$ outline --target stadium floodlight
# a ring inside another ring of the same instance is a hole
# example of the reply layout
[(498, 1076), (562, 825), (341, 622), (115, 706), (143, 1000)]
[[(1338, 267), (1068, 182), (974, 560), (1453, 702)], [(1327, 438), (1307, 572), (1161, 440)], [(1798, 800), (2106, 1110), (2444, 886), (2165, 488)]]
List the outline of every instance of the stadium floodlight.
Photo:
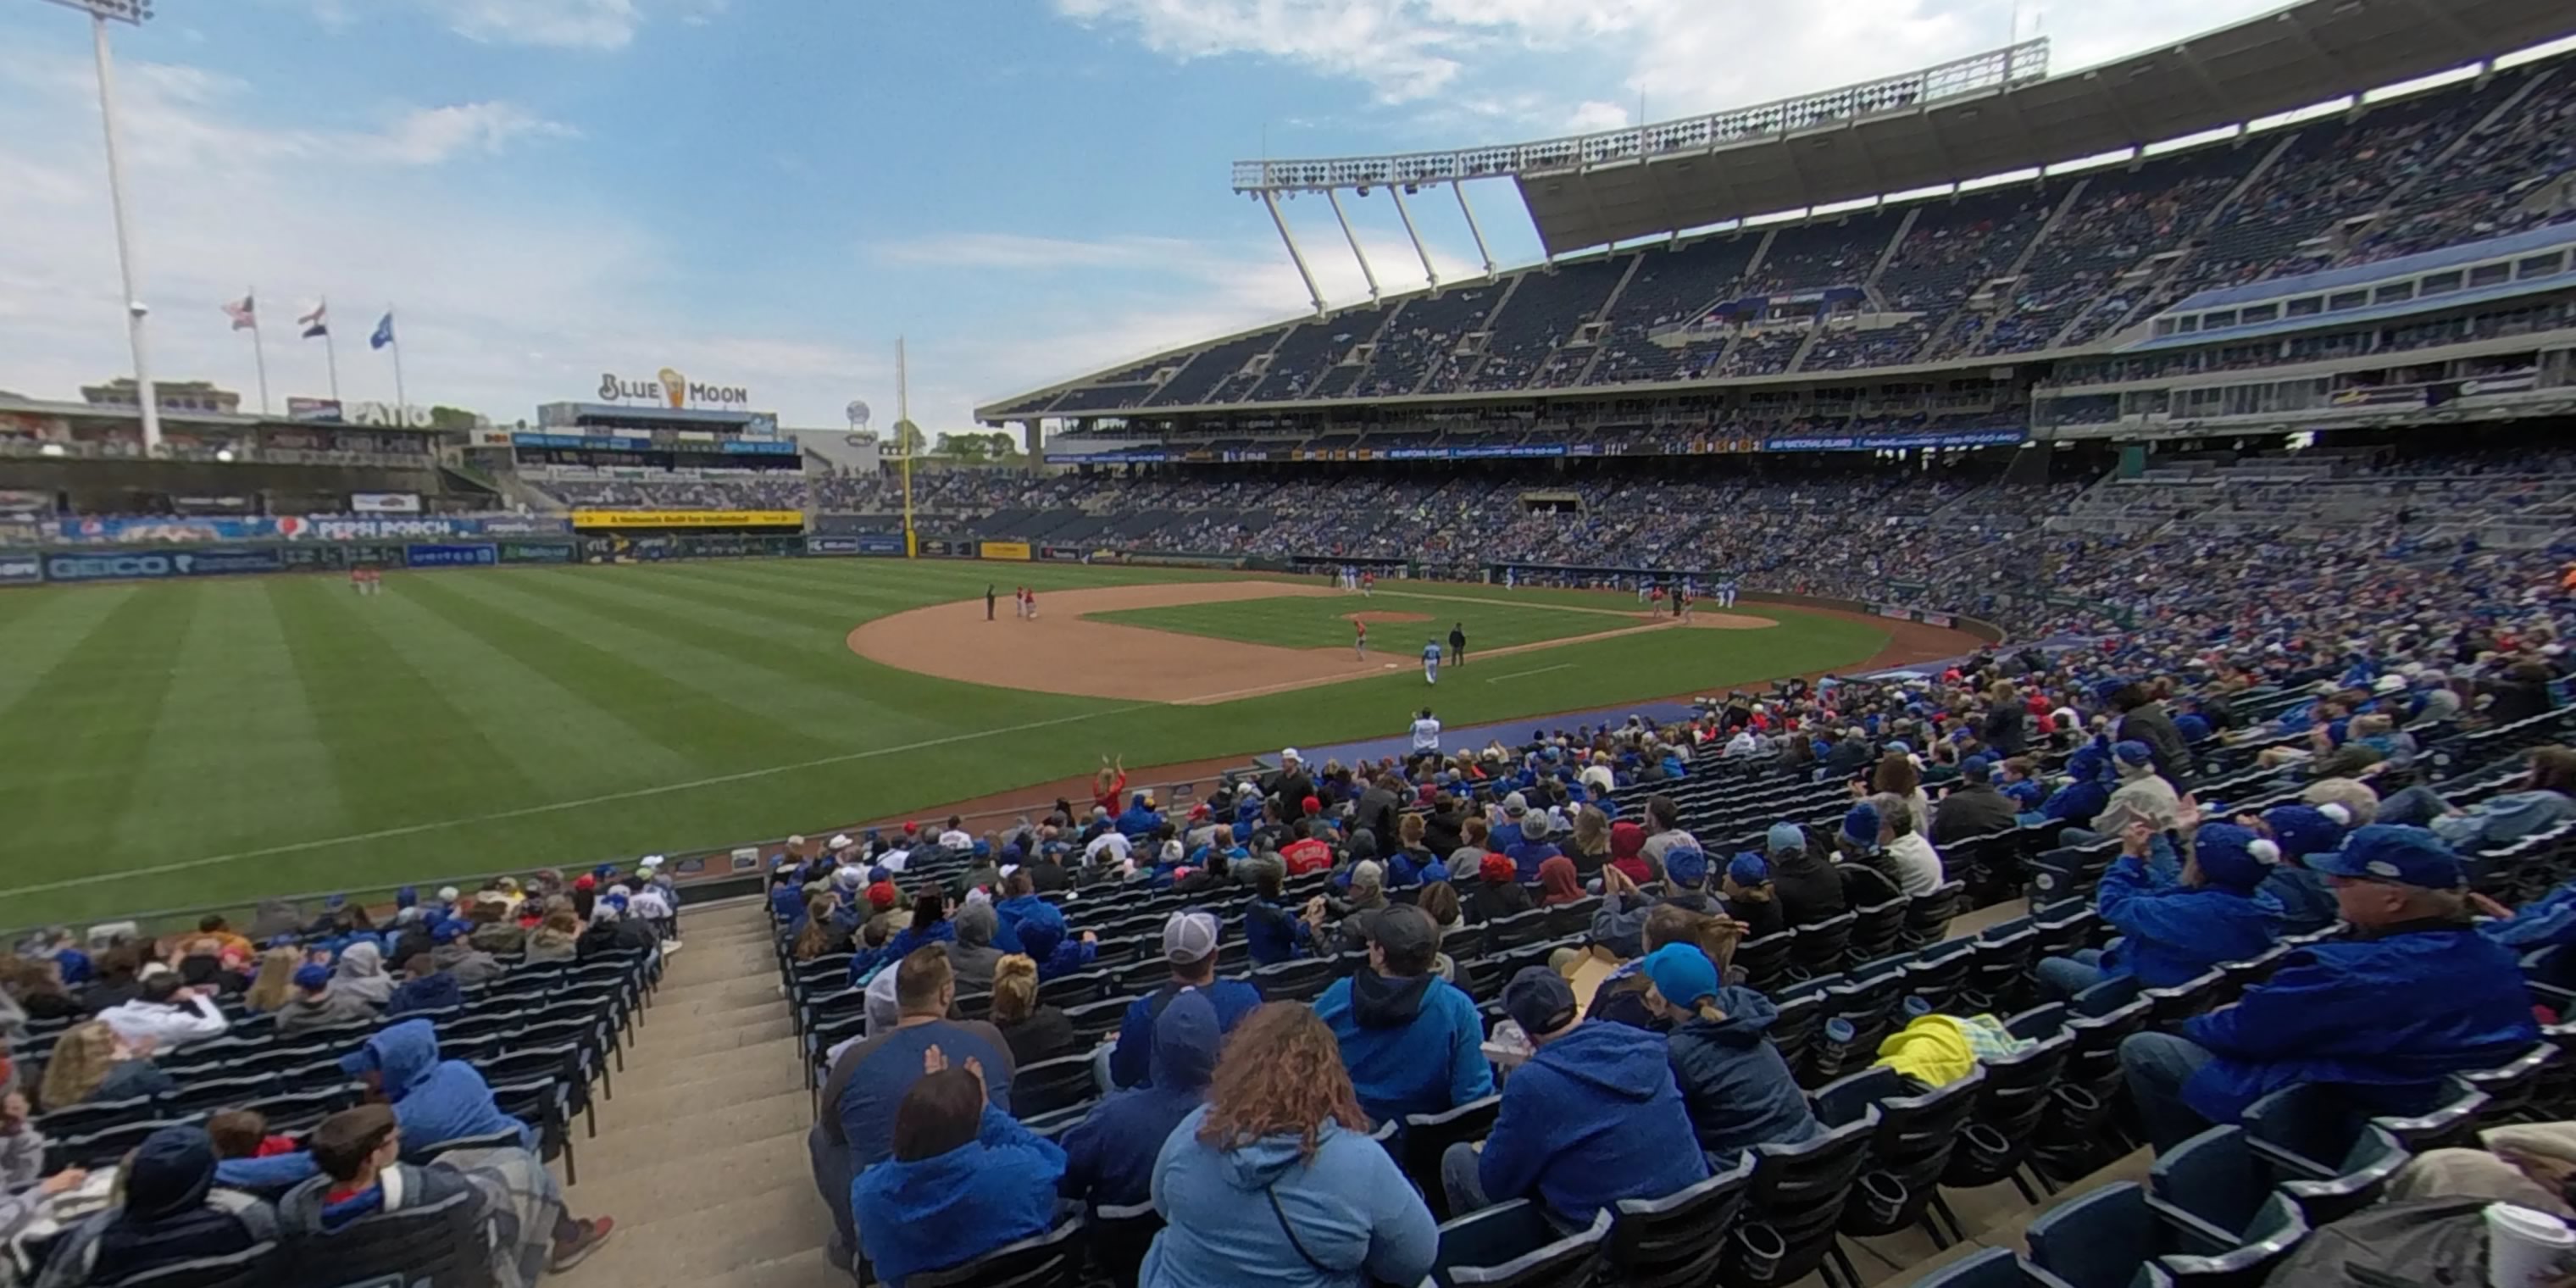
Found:
[(162, 442), (157, 393), (150, 374), (145, 324), (149, 309), (140, 297), (126, 202), (117, 126), (108, 23), (115, 20), (139, 27), (153, 16), (151, 0), (48, 0), (55, 4), (84, 12), (91, 17), (95, 69), (101, 109), (112, 216), (122, 281), (125, 318), (131, 347), (145, 454), (158, 455)]

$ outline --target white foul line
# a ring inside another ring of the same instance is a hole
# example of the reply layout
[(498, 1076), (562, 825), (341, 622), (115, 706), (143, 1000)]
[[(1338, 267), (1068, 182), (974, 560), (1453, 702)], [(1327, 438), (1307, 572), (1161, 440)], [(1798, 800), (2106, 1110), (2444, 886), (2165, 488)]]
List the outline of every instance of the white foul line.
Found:
[(123, 881), (233, 863), (238, 861), (364, 843), (723, 785), (889, 755), (901, 754), (999, 735), (1018, 733), (1122, 714), (1166, 704), (1136, 703), (1116, 708), (878, 748), (687, 781), (477, 815), (224, 854), (153, 866), (1, 889), (0, 897), (21, 896)]
[(1484, 681), (1489, 684), (1507, 680), (1527, 677), (1571, 668), (1576, 664), (1570, 663), (1562, 663), (1553, 666), (1488, 678)]

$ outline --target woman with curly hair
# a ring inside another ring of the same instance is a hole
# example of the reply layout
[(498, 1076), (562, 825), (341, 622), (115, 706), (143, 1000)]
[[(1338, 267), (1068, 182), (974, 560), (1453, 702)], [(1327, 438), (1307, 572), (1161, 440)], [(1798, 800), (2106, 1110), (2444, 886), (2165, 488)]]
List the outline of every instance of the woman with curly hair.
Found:
[(1166, 1141), (1155, 1165), (1152, 1186), (1157, 1209), (1167, 1222), (1142, 1265), (1142, 1288), (1212, 1288), (1252, 1281), (1302, 1288), (1358, 1288), (1368, 1282), (1415, 1283), (1429, 1272), (1438, 1251), (1438, 1230), (1424, 1202), (1384, 1150), (1371, 1141), (1332, 1031), (1304, 1004), (1272, 1003), (1247, 1016), (1223, 1046), (1205, 1106), (1184, 1119)]

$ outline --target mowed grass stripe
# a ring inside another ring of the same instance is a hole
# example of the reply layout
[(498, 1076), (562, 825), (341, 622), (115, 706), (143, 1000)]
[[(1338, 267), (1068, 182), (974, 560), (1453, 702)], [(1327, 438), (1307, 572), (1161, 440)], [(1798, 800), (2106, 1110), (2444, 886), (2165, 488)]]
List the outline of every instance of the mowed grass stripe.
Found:
[(54, 669), (78, 652), (107, 618), (134, 598), (141, 587), (125, 586), (43, 591), (15, 591), (0, 597), (29, 606), (0, 627), (0, 711), (0, 725), (5, 725), (15, 704), (44, 685)]
[[(117, 838), (127, 846), (150, 852), (180, 834), (201, 845), (235, 845), (277, 833), (328, 834), (346, 829), (353, 821), (340, 796), (332, 758), (305, 692), (274, 598), (286, 585), (275, 578), (203, 584), (177, 667), (136, 774), (152, 784), (152, 791), (117, 820)], [(208, 740), (209, 730), (223, 730), (221, 741)]]
[[(1399, 601), (1383, 595), (1365, 599), (1355, 595), (1327, 597), (1289, 596), (1089, 613), (1090, 620), (1193, 635), (1294, 648), (1351, 648), (1357, 636), (1350, 615), (1372, 613), (1419, 614), (1425, 606), (1418, 601)], [(1549, 606), (1443, 603), (1454, 611), (1420, 622), (1373, 622), (1368, 633), (1372, 651), (1400, 658), (1417, 657), (1425, 641), (1444, 639), (1453, 624), (1463, 623), (1472, 648), (1490, 649), (1604, 633), (1647, 624), (1627, 614), (1573, 611)]]
[(499, 747), (435, 684), (382, 641), (365, 619), (378, 604), (359, 598), (329, 578), (300, 578), (281, 582), (274, 599), (304, 694), (321, 732), (344, 807), (360, 827), (385, 827), (526, 800), (546, 789), (517, 773)]
[(396, 589), (366, 602), (358, 615), (392, 651), (451, 698), (451, 702), (524, 775), (575, 796), (612, 792), (642, 782), (690, 777), (698, 768), (690, 756), (659, 743), (637, 726), (423, 606), (415, 597)]
[(635, 587), (680, 596), (710, 607), (730, 607), (763, 626), (808, 626), (843, 634), (861, 621), (917, 605), (917, 596), (892, 594), (859, 595), (846, 591), (827, 593), (818, 587), (758, 579), (728, 569), (716, 576), (671, 575), (655, 568), (611, 579), (597, 576), (596, 570), (574, 569), (558, 574), (596, 584)]
[(203, 587), (183, 584), (121, 599), (0, 721), (0, 841), (0, 870), (38, 878), (94, 867), (108, 855), (116, 823), (149, 780), (135, 770), (153, 734)]
[(827, 696), (817, 687), (795, 683), (785, 690), (760, 671), (654, 631), (641, 630), (594, 612), (564, 605), (549, 585), (541, 596), (524, 579), (472, 576), (418, 578), (404, 589), (428, 608), (636, 727), (662, 746), (690, 751), (699, 767), (718, 770), (820, 756), (835, 748), (830, 717), (817, 720), (808, 704)]

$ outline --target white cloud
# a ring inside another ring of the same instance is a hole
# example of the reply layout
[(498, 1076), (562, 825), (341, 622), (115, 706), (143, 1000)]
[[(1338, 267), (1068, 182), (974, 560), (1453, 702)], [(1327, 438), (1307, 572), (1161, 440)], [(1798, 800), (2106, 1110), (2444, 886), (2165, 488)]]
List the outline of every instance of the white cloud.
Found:
[[(1610, 86), (1647, 97), (1654, 118), (1758, 103), (1936, 63), (2006, 44), (2008, 6), (1988, 0), (1053, 0), (1068, 18), (1130, 35), (1150, 51), (1182, 60), (1232, 55), (1260, 57), (1361, 84), (1382, 104), (1456, 98), (1471, 114), (1524, 116), (1523, 124), (1545, 129), (1570, 118), (1591, 125), (1608, 119)], [(2278, 0), (2089, 0), (2080, 4), (2020, 6), (2026, 36), (2036, 23), (2051, 36), (2058, 70), (2089, 65), (2275, 8)]]
[(377, 137), (383, 156), (410, 165), (433, 165), (465, 152), (500, 153), (516, 140), (527, 138), (571, 138), (579, 135), (572, 127), (537, 117), (504, 102), (481, 102), (412, 110)]
[(1598, 100), (1587, 100), (1576, 105), (1568, 115), (1563, 128), (1570, 133), (1588, 133), (1619, 129), (1634, 124), (1630, 111), (1622, 105)]
[(459, 35), (480, 42), (607, 50), (621, 49), (631, 43), (644, 18), (634, 0), (419, 0)]

